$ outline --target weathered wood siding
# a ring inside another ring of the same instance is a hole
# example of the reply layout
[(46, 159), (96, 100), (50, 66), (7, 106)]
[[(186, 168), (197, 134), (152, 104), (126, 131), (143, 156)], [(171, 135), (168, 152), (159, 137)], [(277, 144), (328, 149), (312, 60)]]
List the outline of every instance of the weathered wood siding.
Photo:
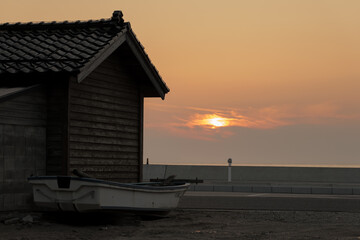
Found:
[(74, 80), (70, 82), (69, 129), (69, 148), (70, 170), (77, 168), (97, 178), (122, 182), (137, 182), (140, 178), (140, 167), (142, 159), (142, 113), (143, 99), (140, 94), (140, 89), (139, 84), (126, 69), (123, 64), (119, 62), (115, 56), (111, 56), (84, 80), (80, 84)]
[(29, 207), (32, 202), (32, 193), (31, 188), (27, 182), (27, 178), (31, 175), (45, 175), (46, 151), (46, 100), (44, 88), (37, 88), (24, 93), (21, 95), (0, 102), (0, 210), (11, 210), (25, 208)]
[(43, 110), (46, 109), (46, 101), (44, 89), (43, 87), (38, 87), (26, 91), (23, 93), (15, 96), (15, 97), (7, 99), (2, 102), (0, 98), (0, 124), (6, 124), (28, 126), (40, 126), (42, 127), (46, 125), (46, 111)]

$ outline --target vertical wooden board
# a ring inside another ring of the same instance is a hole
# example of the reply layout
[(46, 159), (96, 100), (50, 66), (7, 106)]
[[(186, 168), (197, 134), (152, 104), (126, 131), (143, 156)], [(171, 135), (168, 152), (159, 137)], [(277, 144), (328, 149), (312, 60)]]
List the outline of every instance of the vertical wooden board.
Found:
[(33, 135), (33, 131), (30, 126), (25, 129), (24, 136), (26, 143), (24, 147), (25, 148), (25, 152), (26, 158), (25, 169), (32, 169), (33, 167), (33, 163), (34, 159), (33, 155), (34, 151), (33, 147), (34, 145), (34, 140), (32, 136)]
[[(4, 126), (0, 124), (0, 187), (4, 180), (4, 149), (3, 139), (4, 133)], [(1, 210), (1, 206), (0, 204), (0, 208)], [(1, 202), (1, 198), (0, 200)]]
[(67, 175), (71, 174), (70, 173), (70, 161), (69, 157), (70, 153), (69, 154), (70, 144), (69, 138), (70, 132), (69, 134), (69, 129), (70, 123), (69, 125), (70, 119), (70, 100), (71, 92), (72, 90), (70, 86), (70, 82), (76, 78), (74, 77), (70, 77), (67, 82), (66, 87), (66, 91), (65, 95), (66, 100), (64, 104), (65, 112), (65, 117), (64, 130), (65, 131), (63, 141), (64, 154), (65, 156), (63, 160), (63, 164), (64, 172)]
[(65, 135), (67, 135), (67, 102), (68, 104), (67, 95), (67, 88), (66, 79), (62, 79), (65, 80), (60, 82), (55, 82), (47, 88), (48, 95), (47, 116), (47, 121), (46, 138), (50, 140), (46, 144), (46, 174), (52, 174), (63, 175), (65, 174), (64, 163), (66, 159), (67, 154), (65, 149), (67, 148), (65, 140), (66, 140)]
[(15, 163), (17, 166), (21, 166), (21, 168), (30, 167), (26, 155), (26, 148), (25, 129), (27, 127), (21, 126), (15, 126), (14, 129), (14, 139), (15, 155), (14, 157)]
[(26, 162), (27, 160), (26, 166), (27, 166), (25, 170), (27, 171), (27, 172), (24, 177), (28, 177), (29, 176), (29, 172), (32, 174), (37, 175), (37, 169), (45, 169), (46, 153), (46, 137), (45, 128), (39, 127), (27, 127), (25, 130), (24, 137), (26, 140)]
[(139, 128), (139, 167), (139, 172), (138, 181), (141, 182), (143, 181), (143, 134), (144, 128), (143, 130), (144, 122), (144, 98), (142, 94), (140, 94), (140, 107), (139, 112), (140, 110)]
[(13, 137), (15, 133), (15, 126), (11, 125), (6, 125), (8, 124), (4, 125), (3, 130), (3, 142), (4, 146), (12, 146), (14, 141)]
[[(16, 167), (15, 160), (15, 146), (14, 142), (15, 138), (14, 139), (15, 131), (15, 126), (10, 125), (6, 125), (4, 126), (3, 137), (3, 148), (4, 154), (3, 152), (4, 160), (4, 169), (7, 170), (15, 170), (17, 166)], [(5, 177), (5, 181), (10, 180)]]
[(37, 136), (38, 141), (36, 151), (36, 156), (37, 156), (34, 163), (35, 163), (36, 174), (39, 175), (43, 175), (45, 174), (46, 164), (46, 129), (44, 128), (39, 128), (37, 129), (38, 137)]
[(2, 193), (0, 193), (0, 211), (3, 210), (4, 210), (4, 194)]

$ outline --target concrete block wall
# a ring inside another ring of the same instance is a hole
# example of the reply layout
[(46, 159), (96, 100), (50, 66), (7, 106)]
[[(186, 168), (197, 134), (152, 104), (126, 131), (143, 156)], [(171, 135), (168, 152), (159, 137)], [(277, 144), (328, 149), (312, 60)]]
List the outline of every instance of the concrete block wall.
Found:
[(227, 169), (223, 167), (209, 166), (203, 166), (181, 165), (143, 165), (143, 179), (148, 180), (154, 178), (165, 178), (172, 175), (176, 175), (176, 178), (181, 179), (197, 179), (195, 178), (202, 179), (208, 181), (225, 181), (227, 178)]
[[(339, 184), (360, 184), (360, 168), (341, 168), (319, 167), (283, 167), (249, 166), (231, 166), (232, 176), (232, 182), (237, 183), (309, 183), (330, 184), (334, 183)], [(143, 165), (143, 177), (145, 181), (158, 178), (165, 178), (171, 175), (176, 175), (176, 178), (181, 179), (196, 179), (196, 178), (204, 180), (204, 183), (227, 182), (228, 166), (209, 166), (187, 165)]]

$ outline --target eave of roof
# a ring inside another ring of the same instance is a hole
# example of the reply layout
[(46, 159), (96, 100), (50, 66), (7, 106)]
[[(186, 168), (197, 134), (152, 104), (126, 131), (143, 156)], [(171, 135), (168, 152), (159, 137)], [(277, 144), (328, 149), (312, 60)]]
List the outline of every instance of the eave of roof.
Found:
[[(130, 23), (128, 23), (127, 39), (127, 42), (135, 55), (137, 59), (149, 78), (152, 83), (156, 89), (159, 93), (162, 99), (164, 99), (166, 93), (170, 91), (166, 84), (162, 79), (159, 73), (155, 67), (151, 62), (150, 58), (149, 57), (144, 50), (144, 48), (141, 44), (137, 39), (134, 33), (131, 28)], [(161, 83), (163, 84), (158, 84)]]
[(38, 85), (34, 85), (25, 87), (14, 87), (0, 88), (0, 102), (4, 101), (8, 99), (16, 96), (20, 94), (41, 86), (40, 84), (36, 84)]

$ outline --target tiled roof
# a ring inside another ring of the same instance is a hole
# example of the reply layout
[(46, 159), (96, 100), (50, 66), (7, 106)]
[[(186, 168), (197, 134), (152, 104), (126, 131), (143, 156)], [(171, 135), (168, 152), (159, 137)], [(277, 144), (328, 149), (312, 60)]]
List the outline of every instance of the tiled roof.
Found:
[(10, 76), (25, 73), (53, 73), (62, 72), (74, 74), (79, 82), (80, 82), (98, 66), (123, 43), (127, 42), (131, 49), (139, 64), (147, 76), (152, 85), (162, 99), (169, 90), (156, 69), (145, 52), (143, 47), (134, 34), (129, 23), (124, 22), (121, 11), (115, 11), (110, 19), (105, 19), (85, 21), (67, 22), (47, 22), (31, 23), (0, 24), (0, 75), (5, 74)]
[(4, 73), (8, 73), (12, 74), (16, 73), (47, 72), (77, 72), (89, 62), (107, 46), (117, 39), (114, 39), (126, 29), (127, 24), (123, 21), (121, 11), (115, 11), (112, 18), (93, 21), (62, 22), (18, 23), (12, 24), (6, 23), (0, 25), (0, 74)]

